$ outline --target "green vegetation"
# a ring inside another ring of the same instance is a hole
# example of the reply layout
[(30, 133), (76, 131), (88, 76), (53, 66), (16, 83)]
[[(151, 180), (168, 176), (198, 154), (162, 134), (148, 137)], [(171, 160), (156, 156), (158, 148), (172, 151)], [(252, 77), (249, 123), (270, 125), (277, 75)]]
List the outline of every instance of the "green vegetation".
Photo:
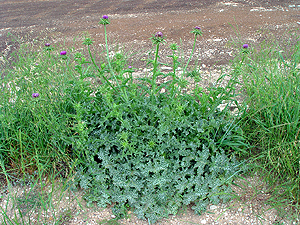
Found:
[(286, 43), (285, 47), (279, 46), (275, 40), (269, 40), (262, 43), (259, 47), (260, 50), (252, 49), (247, 52), (248, 53), (236, 58), (233, 64), (234, 75), (239, 77), (242, 81), (243, 89), (245, 93), (245, 102), (249, 107), (242, 117), (243, 124), (242, 128), (252, 147), (245, 156), (250, 158), (258, 166), (258, 170), (263, 171), (266, 179), (271, 186), (275, 186), (273, 191), (279, 196), (288, 199), (289, 204), (298, 206), (300, 199), (300, 144), (299, 140), (300, 124), (300, 45), (299, 36), (292, 36), (294, 44)]
[[(201, 214), (209, 203), (226, 202), (233, 197), (230, 186), (237, 176), (248, 173), (248, 168), (264, 169), (267, 180), (280, 201), (298, 211), (300, 182), (299, 174), (300, 90), (300, 42), (294, 37), (298, 42), (285, 51), (273, 42), (263, 43), (259, 51), (240, 42), (229, 74), (222, 74), (213, 87), (202, 87), (198, 85), (186, 92), (188, 87), (187, 76), (196, 82), (201, 79), (201, 71), (196, 67), (189, 67), (191, 55), (186, 63), (179, 60), (177, 44), (171, 44), (172, 72), (164, 73), (160, 72), (159, 48), (165, 41), (162, 32), (157, 32), (152, 38), (154, 52), (149, 55), (148, 64), (153, 70), (139, 77), (132, 76), (135, 70), (123, 52), (116, 52), (111, 58), (107, 39), (106, 28), (110, 23), (106, 15), (99, 21), (105, 28), (106, 55), (100, 63), (95, 60), (91, 51), (93, 40), (86, 37), (83, 42), (88, 52), (87, 56), (77, 50), (59, 48), (46, 44), (44, 48), (32, 51), (31, 46), (23, 45), (15, 55), (13, 64), (8, 68), (3, 68), (1, 76), (0, 117), (0, 145), (1, 175), (5, 180), (17, 210), (12, 219), (9, 215), (8, 208), (0, 208), (4, 224), (28, 224), (30, 216), (38, 211), (37, 221), (47, 223), (42, 214), (55, 207), (50, 197), (57, 191), (53, 185), (50, 192), (45, 192), (44, 188), (58, 179), (63, 181), (58, 201), (62, 199), (64, 190), (84, 189), (84, 197), (89, 205), (95, 203), (102, 207), (114, 203), (113, 212), (117, 218), (126, 217), (129, 208), (138, 216), (152, 223), (171, 214), (176, 214), (181, 207), (192, 204), (195, 213)], [(31, 190), (20, 197), (11, 192), (14, 183), (31, 183)], [(73, 216), (68, 210), (62, 215), (52, 215), (52, 220), (59, 224)], [(195, 38), (193, 53), (197, 39), (203, 34), (199, 27), (195, 27), (192, 32)], [(234, 115), (228, 108), (234, 101), (240, 112)], [(243, 101), (237, 102), (237, 86)], [(228, 105), (221, 111), (218, 107), (225, 101)], [(166, 78), (164, 82), (158, 83), (159, 78)], [(230, 76), (229, 81), (225, 83), (224, 78)], [(37, 196), (31, 192), (39, 190)]]

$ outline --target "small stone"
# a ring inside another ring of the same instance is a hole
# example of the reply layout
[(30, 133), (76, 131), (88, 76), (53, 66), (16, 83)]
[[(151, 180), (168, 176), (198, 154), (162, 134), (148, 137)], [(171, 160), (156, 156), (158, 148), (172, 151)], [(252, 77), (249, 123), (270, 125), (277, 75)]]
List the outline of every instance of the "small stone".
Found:
[(111, 215), (111, 219), (112, 217), (113, 219), (117, 217), (115, 215)]
[(172, 70), (174, 68), (171, 67), (163, 66), (162, 65), (161, 70)]
[(147, 72), (151, 71), (151, 69), (144, 68), (142, 72)]
[(218, 208), (217, 206), (213, 205), (211, 205), (210, 208), (210, 210), (214, 210)]
[(201, 220), (201, 224), (206, 224), (206, 220)]

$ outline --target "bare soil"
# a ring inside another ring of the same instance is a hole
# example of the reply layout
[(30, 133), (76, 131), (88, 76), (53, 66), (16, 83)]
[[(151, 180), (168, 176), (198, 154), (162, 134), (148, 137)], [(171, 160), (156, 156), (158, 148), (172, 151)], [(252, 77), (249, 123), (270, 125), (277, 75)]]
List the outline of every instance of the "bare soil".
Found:
[[(37, 185), (30, 184), (24, 185), (17, 185), (7, 189), (0, 191), (0, 207), (5, 210), (5, 214), (0, 212), (0, 223), (8, 222), (8, 219), (21, 222), (25, 224), (64, 224), (69, 225), (86, 224), (90, 225), (103, 224), (110, 225), (114, 224), (135, 225), (149, 225), (148, 221), (139, 219), (134, 214), (134, 209), (128, 209), (126, 218), (120, 219), (116, 218), (112, 211), (112, 205), (105, 208), (100, 208), (96, 204), (88, 206), (83, 198), (84, 194), (84, 190), (72, 191), (63, 184), (56, 182), (49, 183), (44, 179), (42, 187), (39, 182)], [(162, 219), (156, 222), (155, 225), (184, 225), (195, 224), (199, 225), (203, 224), (212, 225), (240, 225), (259, 224), (263, 225), (272, 224), (299, 224), (299, 218), (291, 219), (285, 216), (290, 215), (290, 208), (283, 206), (284, 213), (279, 213), (274, 206), (269, 206), (272, 199), (271, 189), (256, 174), (249, 177), (242, 177), (235, 180), (236, 185), (232, 185), (233, 193), (233, 200), (225, 204), (209, 205), (206, 212), (200, 215), (196, 215), (192, 209), (192, 205), (182, 207), (177, 215), (171, 215), (167, 218)], [(19, 216), (22, 212), (22, 218)]]
[(289, 31), (299, 32), (300, 24), (300, 0), (237, 0), (233, 1), (209, 0), (200, 1), (194, 0), (112, 0), (108, 1), (88, 0), (0, 0), (0, 51), (5, 56), (10, 54), (14, 49), (18, 48), (18, 44), (7, 37), (8, 33), (12, 34), (22, 42), (32, 42), (37, 40), (43, 43), (47, 42), (59, 45), (64, 43), (75, 48), (83, 48), (82, 42), (77, 38), (88, 32), (95, 43), (94, 48), (100, 51), (104, 41), (103, 27), (97, 23), (104, 14), (108, 15), (111, 23), (107, 28), (111, 43), (119, 43), (127, 50), (131, 49), (131, 52), (139, 52), (132, 59), (135, 68), (143, 67), (142, 54), (151, 48), (151, 42), (149, 38), (158, 31), (162, 31), (168, 43), (161, 49), (160, 55), (165, 56), (168, 52), (168, 45), (173, 42), (180, 43), (180, 38), (183, 43), (182, 48), (186, 54), (190, 54), (194, 38), (190, 31), (196, 26), (200, 26), (204, 32), (203, 37), (198, 39), (194, 59), (198, 58), (204, 66), (222, 65), (228, 63), (232, 58), (233, 48), (227, 43), (232, 40), (254, 45), (266, 39), (268, 34), (273, 34), (274, 38), (283, 43), (290, 40)]

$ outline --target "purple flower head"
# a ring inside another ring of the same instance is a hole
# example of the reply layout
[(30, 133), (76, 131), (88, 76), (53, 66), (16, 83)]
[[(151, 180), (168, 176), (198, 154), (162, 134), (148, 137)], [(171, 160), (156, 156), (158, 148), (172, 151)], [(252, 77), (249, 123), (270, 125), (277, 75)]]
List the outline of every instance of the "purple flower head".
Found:
[(162, 38), (163, 37), (163, 33), (159, 31), (159, 33), (158, 31), (155, 35), (155, 37), (161, 37)]
[(45, 43), (46, 48), (47, 47), (50, 47), (50, 43)]
[(40, 64), (36, 63), (34, 64), (37, 66)]
[(164, 44), (166, 42), (164, 41), (165, 37), (164, 38), (163, 33), (159, 31), (160, 32), (158, 32), (149, 39), (151, 39), (153, 44), (156, 45), (160, 44), (160, 43)]
[(132, 66), (128, 66), (129, 69), (132, 69)]
[(106, 25), (110, 24), (109, 19), (108, 21), (108, 16), (107, 15), (103, 15), (101, 19), (100, 20), (99, 24)]
[(195, 26), (191, 32), (192, 33), (197, 37), (197, 35), (198, 35), (202, 36), (202, 32), (203, 33), (200, 27), (201, 26)]
[(62, 51), (61, 50), (60, 55), (66, 55), (67, 52), (66, 51)]
[(34, 93), (33, 92), (32, 97), (35, 98), (39, 97), (39, 93)]
[(247, 49), (249, 47), (248, 44), (244, 44), (243, 47), (245, 49)]

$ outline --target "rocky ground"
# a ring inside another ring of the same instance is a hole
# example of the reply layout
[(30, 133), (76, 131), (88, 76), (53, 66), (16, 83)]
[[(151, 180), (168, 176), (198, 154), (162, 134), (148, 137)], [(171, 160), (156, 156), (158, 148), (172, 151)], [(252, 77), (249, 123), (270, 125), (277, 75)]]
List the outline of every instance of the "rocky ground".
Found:
[[(148, 222), (137, 218), (133, 213), (130, 208), (125, 219), (118, 219), (113, 215), (111, 206), (104, 208), (99, 208), (96, 204), (88, 207), (82, 197), (84, 191), (73, 192), (68, 189), (63, 191), (66, 187), (59, 183), (51, 183), (41, 188), (38, 184), (33, 187), (29, 184), (21, 186), (15, 186), (10, 189), (3, 189), (0, 193), (0, 207), (5, 210), (6, 221), (18, 218), (19, 222), (23, 221), (26, 224), (65, 224), (71, 225), (84, 224), (94, 225), (101, 224), (147, 225)], [(236, 180), (232, 187), (233, 191), (233, 200), (225, 204), (209, 205), (206, 212), (201, 215), (195, 215), (190, 205), (182, 208), (177, 215), (172, 215), (155, 223), (157, 225), (188, 225), (192, 224), (227, 225), (239, 225), (260, 224), (264, 225), (271, 224), (299, 224), (299, 219), (290, 219), (286, 217), (290, 213), (284, 214), (279, 214), (275, 207), (270, 207), (270, 203), (272, 196), (268, 187), (257, 175), (249, 177), (242, 177)], [(0, 213), (0, 221), (3, 225), (4, 218), (4, 214)], [(291, 209), (287, 207), (283, 210), (290, 211)], [(23, 218), (19, 217), (21, 211)], [(42, 183), (46, 184), (47, 180)]]
[(104, 36), (103, 27), (98, 23), (103, 14), (107, 14), (112, 22), (108, 27), (108, 34), (112, 43), (118, 43), (126, 50), (136, 53), (131, 59), (135, 67), (143, 67), (142, 55), (152, 47), (149, 38), (158, 31), (163, 32), (168, 43), (162, 48), (160, 54), (163, 56), (169, 53), (168, 46), (174, 42), (180, 44), (180, 39), (183, 43), (182, 48), (186, 55), (190, 54), (194, 38), (190, 31), (196, 26), (200, 26), (204, 33), (198, 40), (194, 59), (198, 58), (205, 68), (221, 64), (227, 64), (233, 56), (233, 49), (229, 42), (233, 41), (253, 45), (264, 40), (272, 35), (282, 43), (286, 43), (290, 38), (290, 31), (299, 32), (300, 24), (300, 0), (237, 0), (233, 1), (209, 0), (202, 1), (190, 0), (179, 1), (171, 0), (163, 0), (159, 1), (151, 0), (114, 0), (106, 1), (92, 0), (88, 1), (82, 0), (6, 0), (0, 2), (0, 52), (5, 56), (10, 54), (14, 49), (18, 48), (18, 43), (12, 41), (7, 35), (12, 34), (21, 42), (35, 42), (39, 44), (47, 42), (53, 44), (60, 45), (64, 43), (77, 49), (83, 48), (80, 38), (88, 33), (95, 42), (94, 51), (100, 50), (104, 43)]

